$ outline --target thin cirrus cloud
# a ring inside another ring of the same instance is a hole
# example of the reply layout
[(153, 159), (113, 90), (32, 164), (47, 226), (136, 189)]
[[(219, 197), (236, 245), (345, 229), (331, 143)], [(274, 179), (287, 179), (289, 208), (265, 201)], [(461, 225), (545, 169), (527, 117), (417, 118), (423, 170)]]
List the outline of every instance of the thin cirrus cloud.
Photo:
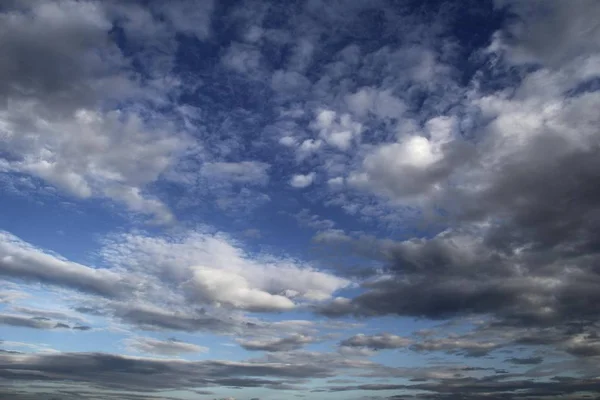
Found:
[(0, 7), (0, 187), (0, 301), (2, 398), (181, 399), (199, 395), (220, 398), (460, 399), (555, 400), (595, 397), (600, 390), (598, 233), (600, 229), (599, 150), (600, 6), (594, 0), (558, 1), (485, 0), (457, 6), (448, 2), (417, 2), (235, 1), (225, 4), (209, 0), (143, 1), (45, 0), (32, 2), (8, 1)]

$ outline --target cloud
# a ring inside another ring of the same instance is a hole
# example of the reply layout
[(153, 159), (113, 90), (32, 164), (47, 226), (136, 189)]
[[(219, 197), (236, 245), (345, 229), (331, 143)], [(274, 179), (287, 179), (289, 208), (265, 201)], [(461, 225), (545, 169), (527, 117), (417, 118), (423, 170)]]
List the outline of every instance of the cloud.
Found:
[(336, 386), (328, 387), (327, 390), (331, 392), (351, 391), (358, 390), (376, 391), (383, 390), (398, 390), (407, 389), (410, 387), (406, 385), (396, 384), (363, 384), (365, 385), (345, 386)]
[[(2, 233), (0, 245), (1, 274), (29, 282), (39, 282), (81, 292), (83, 296), (78, 304), (78, 311), (88, 314), (106, 317), (146, 330), (163, 330), (193, 332), (204, 331), (235, 334), (270, 332), (270, 328), (259, 321), (253, 321), (235, 313), (236, 310), (267, 312), (289, 310), (300, 304), (324, 301), (334, 292), (349, 285), (349, 281), (289, 259), (278, 258), (264, 254), (259, 258), (254, 258), (244, 252), (238, 244), (224, 236), (201, 232), (189, 232), (180, 236), (166, 237), (151, 237), (138, 234), (130, 234), (110, 238), (99, 254), (105, 263), (112, 265), (112, 269), (98, 269), (71, 262), (56, 255), (47, 253), (7, 233)], [(77, 324), (74, 330), (88, 330), (88, 325), (81, 325), (81, 318), (56, 311), (43, 311), (15, 306), (13, 308), (35, 316), (57, 318)], [(25, 316), (12, 322), (43, 328), (40, 324)], [(289, 329), (281, 324), (280, 329)]]
[(51, 321), (47, 319), (32, 317), (26, 317), (18, 315), (4, 314), (0, 314), (0, 324), (5, 325), (17, 327), (22, 327), (38, 329), (50, 329), (61, 328), (56, 323)]
[(260, 239), (262, 236), (262, 234), (260, 230), (253, 228), (249, 228), (251, 229), (247, 229), (242, 232), (243, 236), (253, 239)]
[(289, 182), (292, 187), (302, 189), (300, 188), (305, 188), (311, 185), (314, 181), (316, 177), (316, 173), (315, 172), (311, 172), (311, 173), (303, 175), (304, 174), (297, 174), (292, 177)]
[(0, 374), (15, 381), (38, 381), (53, 382), (59, 384), (68, 382), (88, 384), (96, 388), (105, 389), (135, 391), (143, 393), (159, 390), (207, 387), (271, 387), (276, 388), (283, 383), (280, 379), (302, 379), (312, 377), (326, 377), (331, 375), (331, 371), (326, 367), (306, 365), (288, 365), (276, 363), (213, 361), (202, 361), (192, 362), (188, 361), (130, 357), (98, 353), (48, 353), (44, 354), (0, 354)]
[(371, 151), (363, 158), (361, 170), (352, 173), (348, 178), (347, 183), (362, 190), (369, 190), (381, 195), (400, 201), (413, 199), (418, 196), (437, 197), (450, 175), (469, 159), (465, 145), (458, 139), (453, 139), (453, 132), (456, 121), (448, 117), (437, 117), (428, 121), (426, 125), (426, 132), (422, 135), (405, 135), (398, 142), (381, 144)]
[(183, 342), (173, 339), (161, 340), (145, 337), (133, 337), (135, 338), (126, 339), (125, 343), (128, 348), (134, 351), (145, 353), (167, 356), (174, 356), (187, 353), (200, 353), (207, 352), (208, 348), (190, 343)]
[(539, 364), (543, 362), (543, 358), (541, 357), (534, 357), (520, 358), (515, 357), (505, 360), (508, 362), (519, 365), (535, 365)]
[(303, 209), (294, 215), (293, 215), (298, 222), (299, 225), (308, 227), (319, 230), (327, 230), (331, 229), (335, 226), (335, 222), (329, 219), (325, 219), (321, 218), (317, 215), (309, 213), (311, 211), (307, 209)]
[(563, 346), (565, 347), (565, 351), (573, 355), (583, 357), (594, 357), (600, 355), (600, 338), (597, 333), (587, 334), (577, 334), (567, 339)]
[(241, 74), (253, 75), (255, 78), (259, 76), (263, 68), (263, 62), (261, 52), (256, 47), (238, 42), (234, 42), (225, 52), (222, 57), (221, 61), (225, 67)]
[[(559, 1), (546, 2), (542, 1), (535, 1), (528, 4), (524, 4), (510, 0), (495, 0), (496, 5), (500, 7), (509, 7), (511, 11), (517, 14), (519, 19), (507, 27), (508, 32), (515, 37), (506, 40), (512, 58), (516, 61), (536, 61), (554, 67), (558, 67), (576, 60), (580, 62), (588, 56), (599, 51), (600, 31), (596, 23), (600, 10), (597, 3), (585, 0), (577, 3), (570, 7)], [(586, 39), (582, 37), (581, 32), (586, 32)]]
[(185, 292), (191, 299), (213, 305), (218, 304), (243, 310), (266, 311), (278, 311), (294, 308), (299, 302), (322, 301), (328, 299), (336, 291), (349, 285), (349, 281), (319, 270), (291, 259), (279, 258), (268, 255), (254, 257), (244, 251), (242, 247), (224, 235), (197, 231), (169, 237), (155, 237), (133, 234), (120, 235), (107, 242), (102, 254), (107, 261), (126, 270), (147, 274), (160, 278), (164, 284), (183, 285)]
[(27, 307), (16, 306), (12, 306), (10, 309), (21, 314), (31, 315), (29, 316), (37, 317), (53, 319), (57, 319), (69, 321), (76, 321), (83, 322), (84, 320), (80, 316), (76, 315), (71, 312), (55, 311), (46, 309), (42, 309)]
[(195, 332), (203, 331), (224, 333), (238, 330), (244, 325), (218, 316), (210, 315), (205, 312), (199, 311), (190, 311), (186, 310), (187, 312), (165, 310), (157, 307), (148, 305), (122, 304), (115, 306), (114, 315), (120, 320), (137, 328), (147, 330), (161, 330), (172, 331)]
[(210, 37), (211, 33), (211, 19), (214, 8), (214, 4), (213, 0), (203, 0), (199, 1), (187, 0), (179, 0), (171, 3), (168, 8), (162, 2), (155, 2), (155, 7), (166, 19), (175, 31), (193, 36), (200, 40), (204, 40)]
[(230, 162), (223, 162), (207, 163), (203, 165), (200, 173), (212, 179), (221, 180), (226, 180), (237, 183), (248, 183), (252, 184), (263, 185), (267, 183), (269, 179), (268, 173), (269, 165), (265, 163), (249, 161), (248, 161), (234, 163)]
[(0, 274), (14, 278), (61, 286), (109, 297), (117, 297), (123, 294), (127, 287), (120, 274), (104, 269), (96, 269), (80, 264), (69, 261), (43, 251), (7, 232), (0, 232)]
[(262, 351), (275, 352), (297, 350), (301, 348), (305, 345), (314, 342), (315, 338), (298, 334), (293, 336), (267, 340), (240, 340), (239, 343), (245, 349), (251, 351)]
[(363, 87), (354, 93), (346, 96), (345, 100), (349, 109), (359, 117), (365, 117), (370, 113), (380, 118), (400, 118), (403, 114), (406, 108), (403, 102), (397, 98), (388, 90), (378, 90), (371, 87)]
[(349, 149), (353, 141), (357, 139), (363, 129), (361, 124), (352, 120), (351, 116), (347, 114), (343, 114), (338, 116), (336, 112), (331, 110), (323, 109), (318, 112), (312, 124), (314, 129), (318, 131), (323, 140), (331, 146), (339, 150), (344, 151)]
[(189, 286), (194, 295), (202, 299), (221, 304), (230, 305), (236, 308), (253, 311), (278, 311), (288, 310), (294, 308), (294, 302), (290, 299), (284, 296), (276, 294), (272, 294), (266, 291), (251, 287), (248, 279), (238, 273), (212, 268), (197, 266), (192, 268), (193, 272), (193, 276)]
[[(4, 150), (0, 159), (0, 170), (27, 174), (43, 180), (76, 198), (107, 197), (125, 205), (132, 211), (152, 216), (159, 223), (168, 223), (174, 218), (165, 204), (144, 190), (146, 185), (157, 180), (184, 146), (185, 141), (168, 119), (153, 111), (150, 99), (159, 102), (166, 93), (158, 94), (154, 87), (139, 85), (136, 72), (129, 68), (127, 59), (118, 46), (109, 40), (109, 32), (114, 26), (109, 4), (104, 8), (99, 3), (66, 1), (30, 3), (6, 10), (0, 16), (2, 23), (2, 37), (0, 47), (7, 57), (0, 65), (0, 80), (11, 83), (0, 85), (0, 96), (3, 100), (0, 110), (0, 120), (3, 127), (2, 141)], [(137, 101), (137, 108), (116, 105)]]
[(483, 342), (468, 340), (457, 338), (443, 338), (441, 339), (429, 339), (413, 345), (411, 349), (418, 351), (445, 351), (449, 353), (456, 353), (463, 354), (468, 357), (481, 357), (487, 355), (492, 351), (500, 347), (502, 344), (491, 342)]
[(73, 330), (82, 331), (88, 331), (92, 329), (90, 326), (81, 325), (79, 326), (73, 326), (72, 328)]
[[(431, 398), (578, 399), (598, 392), (599, 325), (599, 179), (599, 8), (593, 0), (575, 2), (494, 0), (459, 6), (444, 2), (433, 7), (415, 2), (330, 2), (318, 0), (281, 5), (248, 0), (225, 6), (212, 1), (137, 2), (56, 0), (20, 2), (12, 0), (2, 6), (0, 25), (0, 184), (30, 204), (62, 201), (65, 196), (92, 209), (113, 201), (117, 213), (142, 215), (171, 229), (130, 230), (109, 217), (101, 226), (115, 232), (90, 255), (98, 266), (77, 263), (0, 232), (0, 275), (4, 276), (0, 298), (6, 305), (0, 318), (4, 326), (53, 330), (52, 335), (96, 335), (128, 333), (130, 351), (184, 357), (201, 349), (196, 344), (159, 339), (176, 332), (217, 334), (249, 351), (264, 351), (249, 361), (190, 361), (85, 353), (0, 353), (0, 373), (10, 385), (10, 398), (30, 398), (24, 387), (43, 397), (160, 398), (158, 391), (215, 388), (214, 397), (226, 397), (225, 389), (255, 388), (257, 395), (272, 390), (355, 391), (347, 397)], [(289, 251), (303, 253), (301, 238), (265, 217), (281, 208), (281, 216), (295, 208), (298, 224), (318, 231), (313, 240), (325, 256), (306, 263), (271, 247), (276, 242), (289, 244)], [(404, 336), (376, 332), (381, 318), (417, 318), (416, 325), (440, 323), (428, 331)], [(368, 358), (385, 349), (411, 350), (409, 368), (388, 357), (385, 366)], [(249, 249), (221, 229), (263, 237)], [(331, 352), (303, 351), (305, 345), (338, 340)], [(324, 387), (310, 380), (336, 376), (353, 381)], [(47, 297), (65, 305), (54, 309), (35, 309)], [(32, 295), (24, 300), (6, 285), (25, 290)], [(224, 224), (215, 228), (195, 226), (198, 220)], [(67, 311), (71, 308), (88, 315), (89, 322)], [(343, 324), (357, 317), (367, 326), (359, 326)], [(305, 190), (276, 190), (282, 185)]]
[(407, 338), (387, 333), (383, 333), (379, 335), (369, 335), (359, 334), (351, 337), (340, 342), (340, 346), (351, 347), (363, 347), (375, 350), (405, 348), (413, 343), (412, 339)]

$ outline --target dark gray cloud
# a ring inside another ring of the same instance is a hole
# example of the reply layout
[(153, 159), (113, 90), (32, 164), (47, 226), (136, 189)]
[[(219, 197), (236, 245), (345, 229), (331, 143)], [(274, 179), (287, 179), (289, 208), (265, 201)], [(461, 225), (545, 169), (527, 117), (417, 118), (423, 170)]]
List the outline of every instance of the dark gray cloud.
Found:
[(346, 347), (355, 348), (363, 348), (375, 350), (396, 349), (408, 349), (419, 352), (425, 352), (442, 351), (451, 354), (458, 354), (470, 357), (482, 357), (499, 348), (507, 345), (506, 342), (485, 341), (477, 338), (472, 335), (451, 335), (447, 337), (433, 338), (426, 338), (419, 340), (411, 338), (399, 336), (387, 333), (375, 335), (367, 335), (361, 334), (353, 336), (338, 343), (342, 348)]
[[(370, 153), (363, 165), (365, 175), (356, 175), (357, 182), (401, 204), (426, 210), (431, 204), (440, 214), (441, 233), (400, 241), (378, 240), (368, 236), (320, 233), (315, 240), (340, 245), (360, 256), (382, 264), (383, 273), (376, 272), (362, 283), (363, 292), (351, 299), (338, 298), (319, 310), (329, 316), (349, 315), (368, 316), (389, 314), (437, 319), (478, 315), (494, 319), (499, 324), (512, 327), (566, 325), (578, 323), (590, 326), (600, 318), (598, 310), (600, 279), (598, 267), (600, 191), (596, 182), (600, 181), (599, 146), (597, 126), (600, 121), (594, 109), (600, 101), (597, 91), (565, 93), (598, 73), (584, 73), (565, 53), (582, 62), (597, 56), (598, 47), (575, 33), (575, 26), (595, 37), (599, 29), (589, 15), (584, 15), (584, 2), (571, 9), (558, 2), (532, 2), (532, 7), (506, 0), (506, 5), (531, 25), (531, 29), (510, 24), (503, 29), (516, 29), (511, 40), (494, 39), (489, 51), (496, 52), (498, 64), (515, 66), (532, 60), (522, 52), (536, 53), (537, 70), (525, 73), (512, 84), (515, 94), (477, 92), (471, 103), (481, 113), (469, 145), (474, 152), (455, 163), (447, 144), (456, 144), (440, 122), (426, 124), (427, 139), (407, 139)], [(426, 189), (414, 186), (411, 176), (427, 176), (441, 163), (449, 167), (436, 186), (424, 178), (415, 180), (437, 191), (419, 201), (407, 202), (403, 197)], [(547, 50), (554, 46), (546, 24), (550, 19), (559, 25), (561, 59), (553, 59)], [(596, 15), (598, 7), (590, 5), (590, 13)], [(544, 113), (552, 104), (556, 113)], [(389, 172), (399, 165), (403, 168), (397, 173)]]
[(246, 362), (208, 361), (192, 362), (130, 358), (122, 356), (97, 353), (49, 353), (23, 355), (0, 354), (0, 376), (16, 381), (42, 381), (60, 383), (70, 382), (87, 384), (100, 389), (114, 389), (144, 392), (150, 392), (162, 389), (178, 389), (214, 386), (243, 387), (274, 387), (300, 379), (332, 376), (332, 371), (327, 367), (305, 364), (294, 364)]
[(331, 392), (347, 391), (362, 390), (374, 391), (385, 390), (401, 390), (405, 389), (410, 388), (410, 386), (397, 384), (363, 384), (365, 385), (345, 386), (333, 386), (326, 389)]
[(117, 297), (126, 291), (127, 285), (118, 273), (104, 269), (97, 269), (65, 260), (35, 247), (6, 232), (0, 232), (0, 275), (31, 281), (71, 288), (84, 292), (109, 297)]
[(20, 314), (24, 314), (29, 315), (36, 317), (40, 317), (52, 319), (64, 320), (69, 321), (74, 320), (76, 321), (81, 320), (80, 316), (76, 315), (72, 313), (35, 308), (15, 306), (10, 309)]
[[(32, 2), (23, 2), (8, 12), (5, 8), (0, 16), (2, 29), (0, 48), (7, 56), (0, 64), (0, 94), (4, 103), (10, 97), (33, 97), (37, 99), (43, 99), (46, 104), (62, 108), (79, 100), (82, 106), (94, 101), (93, 90), (88, 79), (90, 75), (107, 75), (122, 62), (115, 47), (106, 46), (106, 40), (111, 24), (102, 9), (93, 3), (77, 4), (73, 2), (49, 2), (37, 5)], [(105, 52), (102, 63), (90, 56), (87, 51), (91, 46)], [(53, 29), (52, 12), (60, 21), (60, 29)]]
[(37, 329), (43, 329), (68, 328), (68, 325), (60, 323), (53, 322), (48, 319), (37, 317), (32, 317), (20, 315), (0, 314), (0, 325), (5, 325), (19, 327), (23, 327)]
[(405, 348), (415, 342), (411, 339), (387, 333), (383, 333), (378, 335), (367, 335), (361, 334), (353, 336), (340, 342), (340, 346), (353, 347), (363, 347), (375, 350)]
[(288, 337), (272, 339), (254, 340), (242, 340), (238, 343), (245, 349), (251, 351), (264, 351), (273, 352), (297, 350), (310, 343), (317, 341), (317, 339), (315, 338), (299, 334)]
[(165, 330), (191, 332), (205, 331), (222, 332), (232, 332), (240, 326), (235, 320), (216, 317), (202, 312), (190, 313), (175, 313), (154, 309), (143, 308), (132, 306), (121, 305), (116, 312), (116, 316), (124, 322), (145, 330)]
[(506, 360), (508, 362), (513, 364), (522, 365), (535, 365), (540, 364), (544, 361), (542, 357), (532, 357), (522, 358), (514, 357)]
[(85, 389), (80, 390), (58, 389), (51, 386), (40, 388), (36, 388), (32, 391), (25, 390), (17, 386), (12, 389), (4, 388), (0, 390), (0, 399), (31, 400), (79, 400), (83, 399), (98, 400), (180, 400), (180, 398), (166, 396), (146, 394), (139, 394), (119, 392), (101, 391), (92, 391)]
[(89, 326), (83, 325), (79, 325), (77, 326), (73, 326), (72, 329), (82, 331), (87, 331), (93, 329)]
[(487, 355), (496, 349), (504, 345), (502, 342), (501, 344), (489, 341), (486, 342), (480, 341), (467, 340), (459, 338), (443, 338), (439, 339), (428, 339), (415, 344), (410, 348), (416, 351), (444, 351), (450, 354), (460, 354), (469, 357), (482, 357)]
[(443, 380), (438, 382), (406, 385), (383, 384), (336, 386), (317, 391), (332, 391), (330, 392), (373, 390), (408, 390), (414, 394), (393, 395), (387, 399), (423, 399), (430, 400), (479, 399), (483, 398), (517, 400), (534, 399), (548, 399), (556, 400), (561, 399), (594, 398), (599, 388), (600, 383), (597, 379), (581, 380), (564, 377), (557, 377), (549, 381), (521, 380), (509, 380), (505, 377), (491, 376), (479, 379), (471, 378), (458, 378)]
[[(0, 313), (0, 325), (31, 328), (36, 329), (50, 330), (55, 329), (72, 329), (78, 331), (85, 331), (93, 329), (89, 326), (85, 325), (79, 325), (73, 326), (64, 321), (58, 321), (50, 318), (38, 316), (34, 317), (27, 313), (25, 314), (16, 314)], [(55, 313), (49, 312), (49, 315), (57, 314), (54, 316), (59, 316), (63, 313)]]

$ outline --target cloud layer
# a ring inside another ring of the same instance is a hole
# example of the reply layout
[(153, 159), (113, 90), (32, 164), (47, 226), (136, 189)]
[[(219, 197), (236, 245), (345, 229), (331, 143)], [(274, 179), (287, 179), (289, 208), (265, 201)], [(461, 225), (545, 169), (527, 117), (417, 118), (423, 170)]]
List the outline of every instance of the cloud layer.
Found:
[(0, 198), (3, 215), (0, 245), (0, 324), (7, 330), (0, 342), (0, 398), (181, 399), (192, 395), (226, 398), (480, 399), (594, 399), (600, 392), (600, 257), (600, 133), (600, 6), (593, 0), (439, 2), (306, 0), (283, 3), (248, 0), (223, 3), (209, 0), (145, 1), (46, 0), (5, 2), (0, 10)]

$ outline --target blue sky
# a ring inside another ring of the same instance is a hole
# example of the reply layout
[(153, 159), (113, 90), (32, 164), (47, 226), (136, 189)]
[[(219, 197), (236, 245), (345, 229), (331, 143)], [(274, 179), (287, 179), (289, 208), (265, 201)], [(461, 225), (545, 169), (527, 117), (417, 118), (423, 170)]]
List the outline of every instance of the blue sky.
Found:
[(600, 393), (599, 147), (600, 3), (593, 0), (396, 1), (312, 0), (283, 2), (195, 0), (158, 1), (14, 0), (0, 4), (0, 367), (1, 399), (191, 399), (279, 400), (284, 399), (579, 399)]

